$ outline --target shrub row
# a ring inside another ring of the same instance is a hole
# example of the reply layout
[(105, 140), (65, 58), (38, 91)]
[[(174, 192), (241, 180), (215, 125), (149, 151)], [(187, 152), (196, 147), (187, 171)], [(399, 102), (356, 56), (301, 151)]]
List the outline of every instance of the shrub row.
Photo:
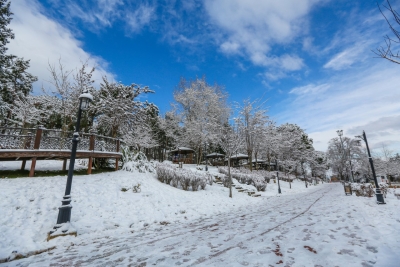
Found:
[[(239, 181), (239, 183), (250, 185), (254, 185), (256, 187), (257, 191), (265, 191), (266, 189), (267, 183), (265, 178), (261, 176), (254, 174), (249, 174), (245, 173), (232, 169), (231, 170), (231, 176)], [(218, 169), (220, 173), (224, 174), (227, 176), (228, 172), (227, 168), (219, 167)], [(229, 177), (226, 179), (229, 180)]]
[(194, 191), (198, 191), (199, 187), (204, 190), (207, 184), (212, 185), (213, 181), (213, 177), (207, 172), (193, 172), (189, 170), (185, 169), (177, 168), (173, 165), (168, 163), (158, 163), (156, 169), (157, 179), (162, 182), (177, 188), (181, 188), (186, 191), (188, 191), (190, 187)]

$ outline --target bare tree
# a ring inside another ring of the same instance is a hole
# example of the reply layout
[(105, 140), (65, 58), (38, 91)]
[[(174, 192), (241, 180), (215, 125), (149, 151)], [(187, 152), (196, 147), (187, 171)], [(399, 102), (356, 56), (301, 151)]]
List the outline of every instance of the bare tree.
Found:
[(227, 123), (221, 127), (219, 133), (219, 144), (221, 148), (225, 153), (225, 155), (228, 159), (228, 165), (229, 187), (229, 197), (233, 198), (232, 197), (232, 178), (230, 172), (231, 162), (231, 158), (238, 150), (243, 144), (244, 143), (244, 139), (240, 129), (238, 125), (236, 124), (232, 126)]
[(263, 130), (269, 121), (266, 110), (262, 108), (263, 103), (259, 103), (259, 100), (252, 102), (248, 100), (244, 100), (243, 106), (239, 107), (240, 111), (239, 123), (243, 129), (242, 133), (244, 134), (245, 145), (246, 149), (249, 159), (250, 167), (250, 171), (252, 171), (252, 161), (253, 153), (259, 150), (255, 147), (261, 144), (259, 141), (262, 137), (264, 131)]
[(392, 5), (391, 5), (389, 0), (387, 0), (387, 5), (383, 5), (383, 7), (389, 11), (393, 17), (394, 21), (394, 23), (390, 21), (390, 19), (386, 16), (381, 8), (381, 7), (378, 3), (378, 8), (388, 24), (390, 29), (394, 35), (395, 37), (396, 38), (392, 38), (387, 35), (384, 38), (385, 42), (385, 46), (381, 46), (374, 51), (373, 51), (378, 57), (386, 59), (394, 63), (399, 64), (400, 64), (400, 57), (399, 52), (393, 52), (392, 49), (392, 44), (399, 44), (400, 42), (400, 31), (395, 28), (396, 26), (400, 26), (400, 16), (398, 12), (392, 8)]
[(62, 130), (65, 131), (69, 130), (74, 125), (76, 117), (76, 113), (79, 103), (79, 95), (83, 93), (86, 90), (92, 94), (96, 93), (93, 84), (92, 75), (96, 68), (93, 68), (88, 71), (88, 62), (83, 63), (81, 68), (76, 70), (66, 70), (59, 58), (58, 66), (49, 64), (49, 70), (51, 77), (49, 83), (53, 85), (52, 88), (41, 88), (45, 95), (50, 96), (56, 96), (59, 100), (59, 104), (57, 107), (57, 113), (61, 115)]

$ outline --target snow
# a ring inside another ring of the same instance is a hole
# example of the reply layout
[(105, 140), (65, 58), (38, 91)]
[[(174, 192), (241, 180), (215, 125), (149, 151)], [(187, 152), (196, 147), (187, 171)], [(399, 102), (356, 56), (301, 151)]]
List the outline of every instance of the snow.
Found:
[(238, 159), (244, 158), (248, 158), (248, 155), (243, 154), (239, 153), (236, 154), (232, 155), (234, 156), (229, 157), (233, 159), (240, 158)]
[[(63, 160), (37, 160), (36, 162), (35, 171), (58, 171), (62, 170), (63, 162)], [(22, 162), (23, 161), (0, 161), (0, 170), (16, 170), (20, 169)], [(77, 170), (86, 169), (88, 168), (78, 164), (79, 159), (78, 161), (77, 159), (75, 163), (74, 170)], [(25, 170), (29, 170), (31, 166), (31, 161), (27, 159), (25, 167)], [(69, 166), (69, 160), (67, 160), (67, 166)]]
[[(294, 181), (290, 190), (289, 183), (281, 181), (282, 194), (277, 194), (277, 185), (271, 181), (260, 197), (252, 197), (233, 189), (233, 198), (228, 198), (228, 189), (218, 184), (207, 185), (206, 189), (194, 192), (181, 190), (159, 182), (154, 174), (134, 172), (119, 171), (92, 175), (74, 176), (71, 193), (72, 207), (71, 223), (63, 227), (77, 231), (77, 236), (63, 236), (47, 241), (47, 233), (55, 226), (66, 183), (66, 176), (0, 179), (0, 260), (15, 257), (15, 252), (25, 255), (55, 247), (53, 251), (6, 263), (11, 267), (20, 264), (38, 266), (57, 264), (60, 256), (69, 257), (72, 266), (77, 263), (72, 254), (84, 259), (91, 259), (85, 265), (104, 265), (103, 259), (96, 256), (107, 252), (112, 265), (129, 266), (128, 255), (139, 262), (147, 260), (149, 266), (162, 259), (160, 266), (182, 265), (235, 266), (263, 266), (274, 265), (281, 260), (288, 266), (397, 266), (396, 259), (400, 258), (400, 241), (398, 237), (400, 230), (400, 200), (392, 193), (387, 194), (386, 205), (377, 205), (374, 198), (345, 196), (342, 185), (325, 183), (305, 188), (304, 182)], [(46, 170), (61, 169), (62, 161), (37, 161), (37, 169)], [(0, 162), (0, 169), (18, 169), (21, 162)], [(141, 193), (133, 193), (132, 188), (140, 183)], [(184, 165), (184, 167), (196, 171), (196, 165)], [(209, 166), (210, 173), (217, 173), (217, 168)], [(239, 184), (244, 188), (255, 190), (253, 186)], [(128, 247), (133, 248), (131, 253), (120, 250)], [(75, 168), (84, 168), (77, 164)]]
[(93, 96), (89, 93), (84, 93), (80, 95), (79, 98), (79, 99), (82, 98), (87, 98), (91, 100), (92, 102), (93, 100)]

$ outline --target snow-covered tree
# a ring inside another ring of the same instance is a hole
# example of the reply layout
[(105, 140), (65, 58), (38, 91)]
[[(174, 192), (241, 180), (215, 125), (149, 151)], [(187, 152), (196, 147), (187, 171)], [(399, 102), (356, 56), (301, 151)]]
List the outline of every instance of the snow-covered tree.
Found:
[(127, 131), (129, 132), (121, 137), (128, 146), (132, 146), (141, 151), (142, 148), (147, 149), (153, 148), (159, 146), (158, 137), (159, 126), (158, 125), (159, 121), (158, 112), (158, 107), (153, 104), (148, 104), (145, 108), (144, 115), (145, 113), (146, 117), (141, 123), (136, 124), (133, 130)]
[(326, 153), (321, 151), (313, 151), (312, 157), (309, 164), (311, 171), (312, 177), (326, 178), (325, 177), (325, 175), (328, 167)]
[(262, 104), (260, 104), (258, 100), (251, 102), (248, 100), (244, 100), (243, 106), (239, 107), (240, 111), (239, 123), (240, 123), (243, 130), (242, 132), (244, 135), (243, 137), (245, 141), (245, 149), (249, 158), (250, 166), (250, 171), (252, 171), (252, 160), (254, 152), (258, 153), (261, 142), (266, 127), (269, 122), (266, 110), (262, 108)]
[(158, 141), (161, 145), (163, 150), (163, 154), (165, 154), (166, 150), (170, 150), (180, 145), (177, 140), (181, 140), (182, 130), (180, 126), (179, 127), (180, 120), (179, 115), (178, 117), (174, 111), (169, 111), (163, 116), (165, 117), (159, 117), (159, 128), (160, 128)]
[(258, 149), (256, 145), (256, 149), (260, 152), (256, 153), (254, 153), (257, 158), (259, 154), (262, 158), (264, 158), (268, 163), (268, 170), (271, 171), (271, 164), (275, 158), (275, 155), (278, 155), (279, 147), (279, 139), (277, 133), (277, 128), (274, 122), (270, 121), (264, 129), (263, 134), (261, 139), (257, 139), (260, 143)]
[(397, 161), (393, 160), (394, 156), (394, 152), (387, 147), (387, 146), (383, 144), (380, 153), (379, 158), (375, 158), (374, 161), (374, 165), (376, 169), (377, 174), (383, 174), (389, 179), (389, 183), (391, 183), (391, 178), (393, 179), (394, 176), (400, 172), (400, 166), (399, 166)]
[[(96, 93), (95, 89), (93, 85), (92, 75), (95, 70), (94, 67), (87, 71), (88, 67), (87, 62), (83, 63), (81, 67), (75, 71), (73, 70), (65, 70), (60, 58), (58, 66), (49, 64), (49, 70), (51, 77), (49, 81), (52, 86), (51, 88), (42, 88), (43, 93), (48, 96), (53, 96), (57, 98), (57, 107), (54, 111), (60, 115), (56, 116), (61, 119), (61, 129), (64, 131), (72, 130), (75, 125), (77, 112), (79, 105), (79, 96), (85, 91), (87, 91), (93, 95)], [(82, 114), (81, 125), (82, 129), (88, 128), (89, 118), (87, 117), (91, 114), (93, 118), (93, 113), (87, 113), (86, 112)]]
[(235, 123), (234, 125), (230, 125), (226, 123), (219, 129), (218, 138), (218, 143), (221, 148), (225, 153), (228, 160), (228, 166), (229, 188), (229, 197), (233, 198), (232, 197), (232, 188), (231, 165), (231, 158), (239, 149), (243, 145), (244, 141), (244, 137), (239, 126)]
[[(218, 131), (221, 126), (227, 119), (229, 115), (229, 110), (226, 103), (227, 96), (218, 85), (210, 86), (204, 78), (188, 82), (182, 80), (179, 87), (179, 90), (174, 93), (174, 98), (177, 103), (177, 112), (180, 116), (183, 124), (183, 133), (179, 142), (181, 145), (185, 145), (193, 148), (198, 151), (198, 155), (202, 155), (202, 149), (205, 143), (216, 143), (218, 136)], [(198, 165), (200, 161), (200, 157), (199, 156), (197, 160)]]
[(0, 0), (0, 95), (1, 103), (8, 103), (0, 112), (1, 119), (11, 119), (13, 113), (12, 111), (16, 104), (16, 101), (24, 101), (26, 97), (32, 90), (32, 85), (38, 78), (27, 72), (29, 65), (29, 60), (25, 60), (22, 58), (18, 58), (16, 55), (6, 54), (7, 50), (6, 46), (10, 41), (10, 39), (14, 39), (14, 34), (8, 26), (10, 24), (13, 14), (10, 9), (10, 3), (5, 0)]
[(353, 164), (358, 160), (362, 158), (359, 156), (364, 154), (360, 149), (358, 144), (358, 140), (345, 137), (340, 138), (336, 137), (330, 140), (328, 146), (327, 155), (329, 162), (329, 164), (332, 169), (333, 173), (338, 174), (342, 181), (346, 176), (348, 180), (352, 175), (351, 171), (352, 169), (354, 174)]
[(23, 99), (19, 99), (15, 101), (15, 106), (12, 110), (12, 117), (14, 121), (22, 127), (25, 128), (29, 126), (33, 126), (34, 125), (41, 120), (40, 112), (41, 111), (36, 108), (35, 103), (36, 105), (36, 97), (29, 95), (27, 97)]
[(145, 122), (146, 116), (145, 107), (148, 103), (138, 101), (137, 97), (141, 94), (154, 92), (147, 87), (141, 87), (135, 83), (127, 86), (117, 82), (109, 82), (105, 76), (100, 86), (100, 90), (96, 91), (95, 98), (96, 100), (91, 108), (92, 113), (97, 115), (97, 128), (101, 133), (115, 138), (116, 137), (125, 135), (130, 131), (132, 132), (136, 126), (140, 125)]
[(309, 138), (305, 131), (295, 124), (286, 123), (286, 124), (281, 125), (277, 128), (279, 148), (277, 157), (280, 159), (280, 163), (283, 167), (287, 175), (291, 172), (295, 171), (296, 175), (299, 170), (302, 172), (304, 179), (306, 176), (306, 172), (313, 157), (313, 140)]

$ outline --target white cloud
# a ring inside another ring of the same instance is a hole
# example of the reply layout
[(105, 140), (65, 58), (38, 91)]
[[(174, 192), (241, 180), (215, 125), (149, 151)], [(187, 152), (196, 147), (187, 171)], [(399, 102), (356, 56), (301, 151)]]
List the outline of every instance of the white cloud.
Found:
[(302, 59), (297, 56), (296, 55), (292, 56), (285, 54), (279, 58), (279, 64), (283, 69), (291, 71), (299, 70), (304, 66), (303, 59)]
[(328, 61), (323, 67), (326, 68), (330, 68), (335, 70), (339, 70), (344, 69), (349, 67), (354, 63), (360, 61), (360, 55), (367, 50), (365, 46), (359, 45), (353, 47), (345, 49), (345, 50), (333, 56), (333, 58)]
[(90, 25), (93, 30), (98, 30), (105, 26), (108, 27), (112, 26), (113, 22), (121, 17), (121, 13), (119, 7), (124, 5), (123, 0), (101, 0), (93, 2), (79, 1), (77, 2), (73, 0), (64, 0), (66, 1), (61, 1), (62, 5), (56, 5), (61, 9), (65, 8), (64, 16), (71, 21), (77, 18)]
[(107, 75), (109, 78), (113, 78), (113, 74), (107, 71), (107, 63), (102, 59), (83, 50), (81, 42), (77, 40), (69, 30), (53, 20), (50, 19), (41, 13), (41, 7), (39, 3), (33, 0), (21, 0), (11, 2), (11, 9), (14, 14), (10, 26), (15, 34), (15, 39), (10, 42), (9, 46), (9, 53), (14, 54), (25, 59), (30, 59), (30, 68), (28, 71), (39, 78), (39, 81), (34, 84), (34, 92), (38, 93), (43, 83), (47, 87), (46, 81), (49, 80), (48, 64), (56, 64), (60, 58), (66, 70), (78, 69), (87, 59), (90, 66), (96, 66), (96, 71), (93, 77), (98, 85), (103, 75)]
[(277, 115), (278, 122), (294, 122), (305, 128), (312, 138), (317, 141), (316, 146), (319, 150), (326, 150), (328, 140), (336, 136), (336, 130), (343, 129), (346, 135), (354, 136), (356, 131), (360, 133), (365, 129), (370, 137), (371, 145), (390, 140), (392, 144), (396, 144), (396, 149), (400, 150), (400, 129), (399, 125), (400, 109), (398, 102), (400, 98), (398, 70), (390, 63), (382, 60), (366, 69), (349, 71), (332, 77), (319, 85), (309, 84), (301, 87), (293, 88), (290, 92), (293, 97), (278, 106), (285, 105), (285, 110)]
[(145, 5), (141, 5), (140, 7), (133, 12), (128, 12), (126, 15), (126, 22), (129, 28), (129, 32), (135, 33), (139, 32), (144, 26), (149, 24), (151, 20), (155, 18), (154, 9), (154, 7)]
[(278, 44), (286, 44), (292, 41), (304, 31), (305, 25), (304, 20), (317, 0), (280, 0), (282, 1), (268, 0), (263, 1), (251, 0), (246, 1), (238, 0), (221, 0), (217, 1), (205, 0), (205, 8), (212, 22), (224, 32), (223, 37), (220, 37), (220, 47), (223, 52), (229, 54), (236, 53), (234, 54), (242, 53), (246, 55), (254, 65), (281, 68), (286, 71), (293, 71), (301, 69), (304, 65), (302, 60), (297, 56), (293, 56), (285, 55), (277, 59), (268, 55), (273, 45)]
[(235, 54), (239, 53), (240, 49), (240, 44), (236, 42), (232, 42), (228, 41), (221, 44), (220, 47), (223, 52), (227, 54)]
[(296, 87), (289, 91), (289, 94), (304, 95), (312, 94), (321, 93), (330, 88), (330, 85), (328, 84), (323, 84), (319, 85), (309, 84), (309, 85), (298, 87)]

